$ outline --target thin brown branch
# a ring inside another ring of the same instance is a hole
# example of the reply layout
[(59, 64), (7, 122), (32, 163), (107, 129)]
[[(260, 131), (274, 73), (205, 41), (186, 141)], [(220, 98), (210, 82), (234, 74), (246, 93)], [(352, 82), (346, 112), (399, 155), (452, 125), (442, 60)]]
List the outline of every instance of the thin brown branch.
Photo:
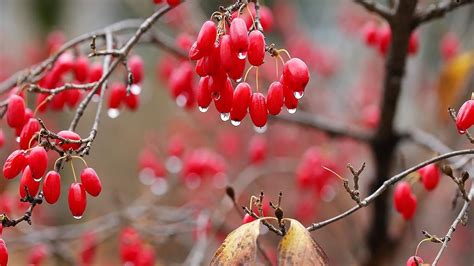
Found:
[(430, 21), (442, 17), (449, 12), (455, 10), (455, 9), (468, 4), (473, 4), (474, 0), (441, 0), (440, 2), (429, 5), (425, 10), (418, 11), (415, 15), (414, 22), (414, 27), (419, 25)]
[(43, 88), (36, 84), (28, 84), (28, 91), (31, 92), (36, 93), (40, 93), (54, 95), (66, 90), (74, 90), (74, 89), (87, 91), (88, 90), (92, 89), (96, 84), (96, 82), (92, 82), (92, 83), (81, 84), (67, 83), (59, 87), (52, 89)]
[(389, 8), (374, 0), (354, 0), (354, 2), (362, 6), (369, 11), (374, 13), (385, 19), (386, 21), (390, 21), (392, 19), (393, 15), (393, 11), (389, 9)]
[(468, 154), (474, 154), (474, 149), (469, 149), (465, 150), (461, 150), (448, 153), (438, 156), (420, 163), (398, 174), (393, 176), (389, 179), (384, 182), (377, 190), (367, 197), (362, 200), (360, 204), (354, 206), (348, 210), (334, 217), (318, 223), (314, 223), (310, 226), (306, 228), (309, 231), (314, 231), (319, 229), (330, 224), (350, 215), (351, 214), (373, 202), (376, 198), (383, 194), (389, 187), (395, 184), (401, 180), (409, 174), (414, 172), (423, 167), (427, 165), (453, 157)]

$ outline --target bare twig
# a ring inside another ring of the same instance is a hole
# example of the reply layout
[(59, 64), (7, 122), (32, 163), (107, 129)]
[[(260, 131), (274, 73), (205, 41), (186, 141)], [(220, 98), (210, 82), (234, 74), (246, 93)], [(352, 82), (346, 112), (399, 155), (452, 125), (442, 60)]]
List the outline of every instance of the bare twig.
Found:
[(464, 5), (470, 4), (474, 3), (474, 0), (441, 0), (440, 2), (429, 5), (425, 10), (418, 11), (415, 15), (414, 22), (414, 27), (426, 22), (442, 17), (449, 12)]
[(388, 21), (390, 21), (393, 15), (393, 11), (391, 10), (387, 7), (379, 3), (375, 0), (354, 0), (354, 2), (362, 6), (366, 9), (371, 12), (373, 12)]

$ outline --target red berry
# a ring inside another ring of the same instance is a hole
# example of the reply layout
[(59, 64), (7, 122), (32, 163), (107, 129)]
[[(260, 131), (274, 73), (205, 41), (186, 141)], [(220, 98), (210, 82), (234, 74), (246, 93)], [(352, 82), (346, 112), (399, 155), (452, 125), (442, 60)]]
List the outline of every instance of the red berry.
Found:
[(52, 204), (56, 203), (60, 196), (61, 184), (61, 180), (60, 175), (58, 172), (54, 171), (49, 171), (46, 175), (43, 182), (43, 191), (45, 200), (50, 204)]
[(0, 238), (0, 266), (7, 266), (8, 262), (8, 250), (4, 241), (4, 240)]
[(245, 22), (242, 18), (238, 17), (234, 19), (233, 19), (231, 23), (230, 30), (230, 34), (232, 46), (235, 51), (240, 54), (243, 55), (247, 52), (249, 42), (248, 37), (248, 32), (247, 27)]
[(172, 7), (179, 5), (181, 0), (166, 0), (168, 5)]
[(292, 114), (296, 112), (296, 109), (298, 105), (298, 100), (294, 95), (294, 91), (293, 91), (280, 80), (280, 82), (283, 86), (284, 98), (284, 103), (289, 113)]
[(444, 35), (441, 41), (440, 47), (440, 51), (441, 55), (444, 60), (448, 60), (452, 58), (458, 54), (459, 50), (460, 43), (459, 38), (455, 34), (451, 32)]
[(250, 162), (253, 164), (257, 164), (261, 163), (266, 160), (268, 149), (268, 147), (266, 139), (260, 136), (253, 136), (249, 144), (249, 152)]
[(194, 60), (198, 60), (202, 58), (205, 54), (204, 52), (200, 51), (197, 47), (197, 42), (194, 42), (190, 49), (189, 50), (188, 55), (189, 59)]
[(81, 218), (85, 210), (87, 204), (86, 197), (86, 192), (82, 184), (80, 183), (72, 183), (69, 189), (68, 196), (68, 203), (71, 214), (77, 219)]
[[(267, 32), (271, 31), (272, 30), (274, 21), (272, 11), (266, 6), (260, 6), (260, 21), (264, 31)], [(255, 9), (254, 7), (253, 10)]]
[[(310, 77), (309, 71), (307, 66), (301, 59), (297, 58), (293, 58), (289, 60), (284, 64), (283, 74), (282, 77), (283, 77), (284, 83), (287, 86), (293, 91), (301, 94), (301, 95), (309, 81)], [(296, 97), (299, 98), (301, 97)]]
[(391, 42), (391, 30), (389, 26), (383, 26), (379, 31), (378, 35), (379, 37), (379, 51), (381, 55), (386, 55), (387, 52), (390, 44)]
[[(70, 140), (81, 140), (81, 137), (76, 133), (68, 130), (59, 131), (57, 135), (63, 138)], [(60, 148), (65, 151), (70, 150), (68, 149), (76, 150), (80, 148), (81, 144), (77, 143), (64, 143), (59, 145)], [(59, 140), (56, 140), (56, 144), (58, 144), (62, 141)]]
[(418, 32), (414, 32), (410, 35), (408, 49), (408, 53), (412, 55), (416, 54), (418, 52), (419, 44), (419, 39)]
[(154, 266), (156, 257), (155, 252), (153, 248), (149, 246), (144, 246), (140, 251), (140, 253), (136, 261), (137, 261), (136, 265), (143, 266)]
[(238, 84), (234, 91), (233, 97), (232, 108), (230, 114), (230, 119), (234, 125), (238, 125), (240, 121), (242, 121), (247, 114), (250, 103), (252, 92), (250, 85), (246, 81)]
[(15, 150), (9, 155), (4, 164), (3, 169), (3, 173), (4, 177), (8, 179), (12, 179), (19, 175), (22, 170), (27, 166), (27, 158), (26, 160), (25, 154), (23, 150)]
[(468, 100), (461, 106), (457, 114), (456, 120), (456, 124), (458, 131), (460, 134), (464, 134), (467, 129), (471, 127), (474, 123), (474, 100)]
[(219, 96), (218, 99), (214, 98), (214, 102), (217, 110), (221, 113), (223, 120), (226, 120), (227, 114), (229, 114), (232, 108), (233, 98), (233, 94), (234, 90), (232, 86), (231, 81), (227, 78), (224, 88), (219, 92)]
[(55, 95), (54, 96), (51, 101), (50, 104), (51, 109), (56, 110), (54, 111), (59, 111), (63, 109), (66, 103), (66, 91), (63, 91)]
[(417, 200), (414, 194), (410, 194), (407, 199), (406, 202), (406, 206), (404, 210), (402, 210), (402, 216), (403, 216), (405, 220), (411, 220), (413, 217), (415, 213), (417, 205)]
[(250, 215), (246, 213), (243, 218), (242, 224), (251, 223), (249, 222), (255, 221), (255, 218)]
[(209, 85), (209, 76), (206, 76), (201, 78), (197, 86), (197, 102), (199, 107), (202, 112), (207, 111), (208, 108), (212, 100), (211, 92), (210, 94), (208, 83)]
[(40, 129), (40, 125), (37, 119), (33, 118), (30, 118), (26, 124), (24, 125), (22, 130), (20, 134), (20, 142), (19, 144), (21, 149), (25, 150), (27, 149), (37, 141), (33, 138), (35, 135)]
[(125, 84), (121, 83), (115, 83), (111, 85), (110, 91), (110, 95), (108, 101), (108, 108), (117, 109), (119, 108), (121, 104), (125, 99), (127, 95), (126, 94), (126, 88)]
[(249, 63), (253, 65), (254, 66), (259, 66), (263, 64), (264, 63), (265, 51), (265, 38), (263, 34), (259, 31), (258, 30), (254, 30), (249, 34), (248, 59)]
[(222, 37), (220, 41), (220, 58), (222, 65), (226, 72), (230, 72), (234, 66), (234, 62), (238, 59), (237, 54), (232, 48), (230, 36), (227, 34), (223, 36)]
[(76, 107), (79, 102), (80, 99), (82, 94), (81, 91), (80, 91), (76, 89), (71, 89), (73, 90), (69, 90), (65, 91), (65, 97), (66, 101), (65, 103), (72, 109)]
[(90, 67), (89, 72), (89, 82), (94, 82), (99, 81), (102, 76), (103, 72), (102, 64), (98, 62), (94, 62)]
[(25, 185), (28, 189), (28, 194), (31, 196), (36, 196), (39, 190), (40, 182), (35, 181), (33, 178), (31, 170), (29, 166), (26, 166), (22, 174), (22, 176), (20, 180), (20, 185), (19, 189), (20, 197), (23, 198), (27, 196), (26, 190), (25, 189)]
[(15, 128), (22, 126), (24, 122), (25, 118), (25, 103), (23, 98), (17, 95), (11, 95), (8, 102), (8, 107), (6, 112), (6, 116), (7, 122), (10, 127)]
[(423, 261), (421, 257), (417, 256), (412, 256), (407, 260), (406, 265), (407, 266), (421, 266), (423, 263)]
[(394, 205), (397, 211), (400, 212), (405, 209), (407, 196), (408, 197), (411, 193), (411, 188), (408, 182), (402, 181), (395, 187), (394, 194)]
[(284, 88), (283, 86), (280, 82), (276, 81), (270, 84), (267, 95), (267, 102), (268, 112), (273, 115), (277, 115), (280, 113), (283, 106), (284, 100)]
[(426, 190), (430, 191), (434, 189), (435, 189), (439, 182), (440, 178), (440, 172), (436, 165), (434, 164), (430, 164), (418, 170), (419, 173), (421, 177), (421, 180)]
[(81, 249), (80, 253), (81, 261), (82, 265), (91, 265), (93, 264), (93, 260), (96, 252), (97, 246), (97, 240), (96, 233), (93, 232), (95, 231), (87, 231), (82, 235), (81, 239), (82, 243), (81, 244)]
[(125, 97), (125, 104), (128, 108), (129, 110), (134, 111), (138, 109), (140, 102), (140, 96), (132, 93), (131, 93)]
[(137, 55), (134, 55), (129, 58), (127, 63), (130, 69), (131, 73), (133, 77), (133, 82), (134, 84), (141, 83), (143, 79), (144, 73), (144, 65), (143, 61), (141, 57)]
[(265, 126), (267, 122), (268, 112), (265, 97), (262, 93), (256, 93), (252, 94), (251, 101), (249, 108), (249, 110), (250, 116), (252, 121), (256, 127), (261, 128)]
[(85, 56), (78, 56), (76, 59), (74, 66), (74, 75), (76, 80), (81, 83), (86, 81), (88, 76), (89, 68), (89, 59)]
[(135, 229), (131, 227), (127, 227), (122, 230), (119, 241), (120, 256), (123, 264), (135, 264), (134, 262), (138, 259), (142, 244), (139, 233)]
[(86, 192), (95, 197), (99, 195), (102, 189), (101, 183), (99, 178), (94, 169), (90, 168), (85, 168), (81, 173), (80, 178), (81, 176), (81, 182)]
[(46, 247), (42, 244), (37, 244), (39, 245), (36, 245), (32, 248), (28, 257), (28, 265), (33, 266), (40, 266), (46, 257), (47, 253)]
[(197, 49), (207, 54), (209, 52), (210, 52), (213, 47), (217, 34), (217, 29), (215, 24), (213, 21), (207, 20), (202, 26), (198, 34), (197, 41)]
[(47, 166), (48, 166), (48, 158), (46, 150), (42, 147), (41, 146), (37, 146), (33, 148), (32, 148), (28, 156), (28, 164), (30, 167), (32, 174), (33, 178), (36, 180), (41, 179), (41, 177), (45, 174)]
[(62, 54), (61, 54), (56, 62), (55, 67), (56, 68), (55, 70), (58, 76), (58, 79), (60, 79), (62, 75), (72, 70), (73, 70), (74, 66), (75, 66), (74, 59), (73, 55), (71, 53), (67, 52)]
[(378, 30), (376, 25), (374, 22), (370, 21), (363, 26), (362, 32), (365, 42), (368, 46), (375, 46), (378, 40)]
[(5, 142), (5, 137), (4, 133), (2, 129), (0, 129), (0, 148), (3, 147), (3, 146)]

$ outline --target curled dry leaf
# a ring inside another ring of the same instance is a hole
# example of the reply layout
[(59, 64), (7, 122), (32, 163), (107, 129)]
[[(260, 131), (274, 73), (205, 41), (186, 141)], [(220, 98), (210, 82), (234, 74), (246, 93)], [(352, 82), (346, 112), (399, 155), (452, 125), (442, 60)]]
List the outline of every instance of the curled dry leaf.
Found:
[(209, 265), (256, 265), (256, 255), (257, 247), (256, 241), (260, 231), (260, 219), (242, 225), (230, 233), (216, 252)]
[(310, 234), (302, 224), (296, 220), (292, 219), (284, 219), (291, 222), (289, 230), (281, 240), (278, 247), (278, 265), (320, 265), (322, 266), (329, 265), (327, 256), (323, 250), (313, 239)]

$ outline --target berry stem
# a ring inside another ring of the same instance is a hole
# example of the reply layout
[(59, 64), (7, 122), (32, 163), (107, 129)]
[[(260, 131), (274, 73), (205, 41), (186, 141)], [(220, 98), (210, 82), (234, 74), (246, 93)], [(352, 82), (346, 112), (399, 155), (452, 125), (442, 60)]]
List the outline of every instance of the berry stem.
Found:
[(74, 180), (77, 184), (77, 180), (75, 171), (74, 166), (72, 160), (69, 161), (69, 162), (71, 166), (72, 171), (74, 179)]
[(259, 67), (256, 67), (256, 91), (259, 92)]
[(72, 156), (72, 158), (74, 158), (82, 160), (82, 161), (84, 164), (87, 169), (88, 167), (87, 163), (83, 157), (79, 156)]
[(254, 66), (250, 66), (247, 70), (245, 74), (243, 82), (244, 80), (244, 83), (247, 79), (247, 77), (250, 71)]
[(415, 256), (419, 255), (418, 254), (418, 251), (422, 243), (427, 242), (433, 240), (430, 238), (426, 238), (424, 239), (419, 242), (415, 251)]
[(291, 59), (292, 58), (290, 54), (286, 49), (282, 48), (283, 49), (278, 49), (277, 52), (279, 53), (283, 52), (284, 53), (288, 56), (288, 59)]
[(50, 101), (51, 101), (51, 100), (54, 95), (52, 94), (50, 95), (43, 100), (35, 109), (33, 113), (33, 117), (36, 117), (36, 115), (39, 109), (45, 104)]

